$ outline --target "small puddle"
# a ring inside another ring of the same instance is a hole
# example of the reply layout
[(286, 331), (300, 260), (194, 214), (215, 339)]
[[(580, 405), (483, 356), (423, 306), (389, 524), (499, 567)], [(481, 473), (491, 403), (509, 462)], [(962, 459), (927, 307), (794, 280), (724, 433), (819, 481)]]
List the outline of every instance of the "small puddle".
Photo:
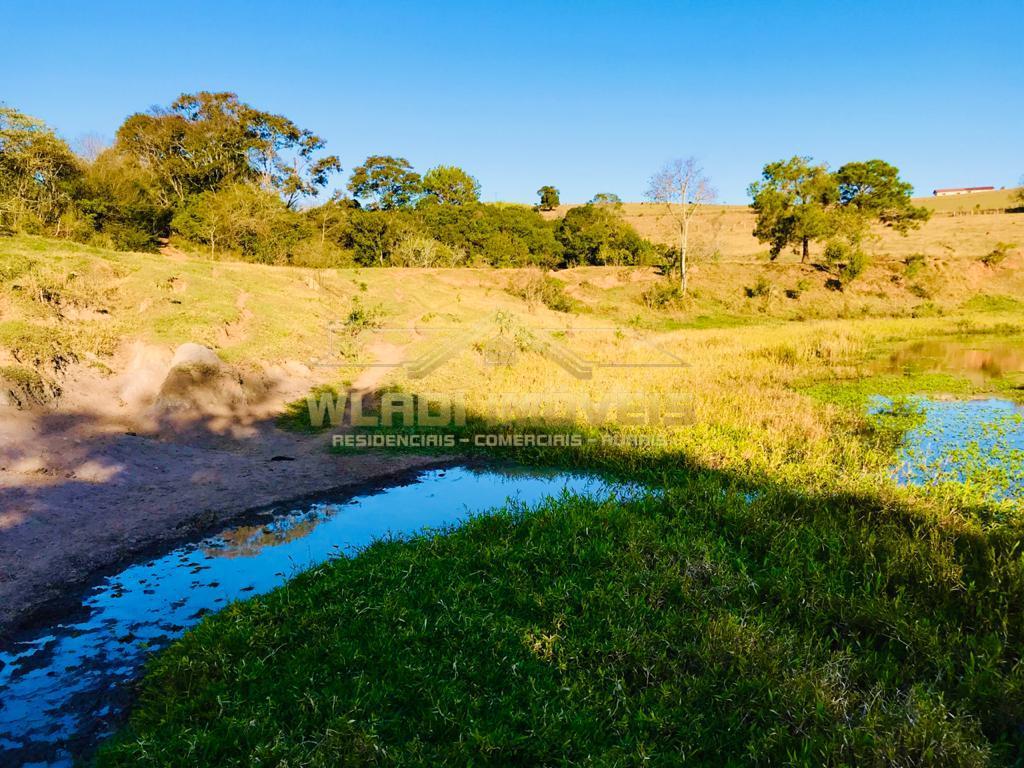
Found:
[(346, 556), (388, 534), (408, 534), (464, 521), (470, 514), (506, 505), (509, 501), (528, 505), (565, 492), (586, 495), (629, 494), (628, 487), (611, 485), (595, 477), (559, 473), (482, 471), (456, 468), (422, 472), (414, 482), (335, 503), (316, 503), (284, 515), (270, 516), (266, 524), (234, 527), (201, 542), (182, 546), (159, 558), (127, 567), (88, 591), (81, 602), (83, 618), (51, 626), (0, 649), (0, 765), (69, 765), (115, 729), (131, 700), (131, 682), (139, 676), (147, 659), (209, 613), (218, 611), (232, 601), (271, 591), (297, 572), (336, 557)]
[[(918, 423), (905, 434), (895, 471), (898, 482), (921, 485), (949, 482), (969, 483), (983, 489), (988, 496), (997, 499), (1024, 499), (1024, 407), (1004, 399), (945, 400), (923, 397), (912, 397), (905, 400), (905, 407), (919, 413)], [(872, 406), (873, 413), (892, 408), (891, 400), (878, 397)]]

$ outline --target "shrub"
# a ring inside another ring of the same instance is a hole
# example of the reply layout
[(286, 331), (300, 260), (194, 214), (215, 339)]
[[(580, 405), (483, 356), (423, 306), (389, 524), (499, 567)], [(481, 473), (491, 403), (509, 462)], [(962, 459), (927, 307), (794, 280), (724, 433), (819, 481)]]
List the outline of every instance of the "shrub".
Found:
[(763, 277), (759, 277), (754, 286), (745, 288), (744, 290), (747, 298), (766, 297), (770, 296), (773, 288), (770, 282)]
[(682, 294), (678, 285), (674, 282), (659, 282), (642, 291), (641, 298), (642, 302), (650, 309), (662, 309), (675, 304), (681, 300)]
[(531, 304), (540, 303), (552, 310), (562, 312), (573, 312), (574, 304), (571, 298), (566, 294), (564, 284), (558, 279), (546, 274), (534, 274), (525, 279), (520, 285), (512, 284), (508, 289), (508, 293), (523, 299)]
[(861, 249), (852, 249), (849, 253), (846, 263), (839, 267), (839, 276), (845, 282), (849, 282), (860, 276), (866, 268), (868, 261), (867, 255)]
[(908, 285), (908, 291), (917, 298), (927, 299), (932, 297), (933, 293), (929, 287), (922, 283), (919, 282)]
[(458, 206), (438, 205), (425, 205), (410, 213), (409, 223), (419, 231), (464, 254), (468, 261), (503, 267), (525, 266), (532, 265), (553, 268), (562, 264), (562, 246), (555, 235), (557, 223), (546, 220), (528, 206), (472, 203)]
[(568, 266), (581, 265), (634, 265), (654, 263), (657, 250), (652, 244), (638, 235), (635, 230), (618, 216), (613, 208), (603, 205), (586, 204), (569, 210), (558, 226), (557, 237), (563, 248), (564, 264)]
[(404, 237), (394, 250), (390, 262), (395, 266), (418, 267), (455, 267), (464, 264), (467, 258), (465, 252), (458, 248), (439, 242), (431, 237), (418, 234), (414, 234)]
[(913, 253), (904, 260), (904, 275), (908, 278), (912, 278), (925, 268), (927, 264), (927, 259), (924, 253)]
[(1010, 251), (1016, 247), (1016, 243), (998, 242), (992, 251), (980, 257), (981, 263), (988, 267), (993, 267), (1003, 262), (1008, 256)]
[(797, 299), (810, 287), (810, 283), (805, 279), (799, 279), (795, 287), (786, 289), (785, 294), (788, 299)]
[(357, 296), (353, 300), (352, 306), (346, 319), (344, 325), (353, 335), (362, 330), (379, 328), (382, 324), (384, 312), (383, 307), (379, 305), (365, 306)]
[(262, 263), (290, 263), (297, 244), (306, 235), (304, 219), (286, 206), (277, 194), (248, 183), (237, 183), (215, 191), (205, 192), (190, 199), (173, 218), (172, 227), (188, 240), (210, 246), (211, 255), (216, 255), (218, 249), (237, 252), (247, 260)]

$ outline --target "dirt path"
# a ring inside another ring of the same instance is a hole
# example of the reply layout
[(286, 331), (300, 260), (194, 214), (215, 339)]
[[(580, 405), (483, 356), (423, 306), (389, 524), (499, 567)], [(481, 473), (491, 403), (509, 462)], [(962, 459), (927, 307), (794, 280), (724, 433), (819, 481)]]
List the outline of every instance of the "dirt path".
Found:
[(32, 412), (5, 408), (0, 424), (0, 637), (10, 633), (106, 569), (218, 528), (250, 511), (325, 492), (352, 489), (391, 475), (439, 463), (435, 457), (354, 455), (338, 456), (327, 453), (328, 435), (297, 435), (276, 429), (272, 415), (282, 404), (308, 390), (310, 381), (301, 375), (281, 376), (246, 390), (249, 396), (241, 406), (232, 399), (230, 408), (200, 412), (155, 413), (171, 352), (138, 347), (125, 352), (120, 375), (101, 377), (83, 368), (64, 385), (72, 393), (53, 408)]

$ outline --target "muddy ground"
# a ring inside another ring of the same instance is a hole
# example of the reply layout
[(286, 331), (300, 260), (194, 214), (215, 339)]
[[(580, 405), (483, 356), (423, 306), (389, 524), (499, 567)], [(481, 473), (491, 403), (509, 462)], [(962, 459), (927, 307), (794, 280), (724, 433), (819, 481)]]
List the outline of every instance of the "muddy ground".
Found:
[[(275, 417), (286, 403), (302, 396), (317, 382), (315, 375), (299, 363), (257, 371), (239, 371), (203, 357), (203, 350), (172, 351), (136, 344), (120, 353), (112, 373), (84, 365), (66, 374), (59, 399), (30, 408), (0, 405), (0, 639), (60, 609), (59, 604), (106, 570), (215, 530), (250, 512), (325, 493), (352, 491), (394, 475), (438, 464), (436, 456), (331, 455), (327, 450), (330, 434), (306, 435), (282, 431), (275, 426)], [(357, 382), (362, 389), (373, 389), (375, 376), (366, 375)]]

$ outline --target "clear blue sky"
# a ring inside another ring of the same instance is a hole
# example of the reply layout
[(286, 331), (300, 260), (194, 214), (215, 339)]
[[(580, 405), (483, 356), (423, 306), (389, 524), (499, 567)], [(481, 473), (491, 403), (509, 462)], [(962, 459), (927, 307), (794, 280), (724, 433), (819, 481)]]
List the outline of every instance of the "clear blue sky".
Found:
[(481, 180), (485, 199), (531, 202), (542, 183), (558, 186), (565, 201), (584, 201), (600, 190), (639, 200), (651, 172), (671, 156), (699, 156), (725, 202), (746, 203), (745, 189), (766, 161), (804, 153), (836, 166), (848, 160), (880, 157), (898, 165), (920, 195), (939, 185), (1016, 185), (1024, 170), (1024, 0), (955, 2), (639, 2), (301, 2), (115, 3), (92, 1), (5, 3), (0, 30), (0, 101), (47, 120), (70, 141), (89, 131), (111, 136), (125, 116), (192, 90), (232, 90), (254, 106), (284, 114), (325, 137), (348, 171), (371, 152), (404, 155), (421, 171), (438, 163), (460, 164)]

